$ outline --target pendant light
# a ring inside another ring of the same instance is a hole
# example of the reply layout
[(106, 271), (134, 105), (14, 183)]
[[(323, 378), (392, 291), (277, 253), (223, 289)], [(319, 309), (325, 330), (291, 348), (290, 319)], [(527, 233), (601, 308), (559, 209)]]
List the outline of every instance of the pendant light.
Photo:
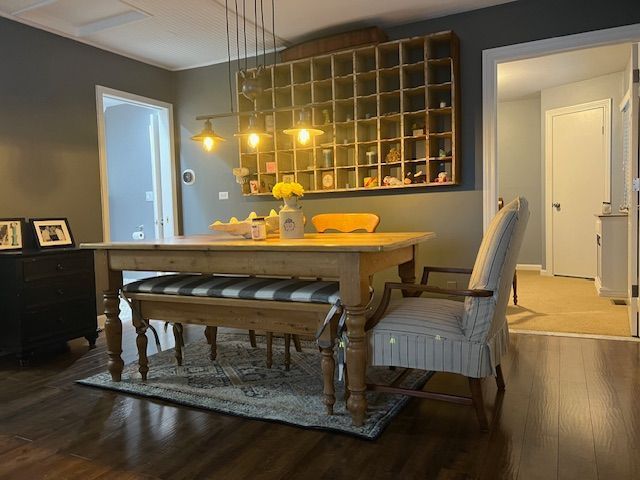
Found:
[(325, 134), (323, 130), (315, 128), (310, 124), (309, 117), (309, 111), (302, 109), (299, 113), (299, 117), (298, 121), (293, 128), (285, 129), (283, 133), (294, 136), (300, 145), (307, 145), (313, 137)]
[(203, 129), (202, 128), (201, 132), (191, 137), (191, 140), (197, 141), (202, 143), (203, 148), (208, 152), (212, 151), (218, 142), (227, 141), (222, 137), (214, 132), (211, 121), (206, 118)]
[(262, 139), (267, 139), (272, 137), (272, 135), (268, 134), (258, 127), (257, 115), (258, 114), (254, 113), (249, 116), (247, 128), (242, 132), (234, 134), (234, 136), (239, 138), (246, 139), (248, 146), (253, 149), (256, 149), (260, 143)]

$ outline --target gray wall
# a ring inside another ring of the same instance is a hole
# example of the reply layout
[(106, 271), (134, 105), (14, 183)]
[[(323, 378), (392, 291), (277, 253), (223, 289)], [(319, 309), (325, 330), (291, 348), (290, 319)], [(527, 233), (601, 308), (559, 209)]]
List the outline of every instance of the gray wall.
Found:
[(0, 17), (0, 217), (20, 216), (31, 217), (68, 217), (77, 242), (102, 240), (95, 88), (96, 84), (175, 103), (173, 73), (8, 20)]
[(138, 231), (138, 226), (143, 225), (145, 234), (149, 240), (154, 238), (154, 203), (145, 201), (145, 191), (153, 191), (151, 146), (149, 130), (151, 110), (143, 107), (124, 104), (110, 107), (105, 110), (105, 124), (108, 165), (110, 219), (111, 241), (131, 241), (133, 232)]
[(498, 128), (498, 192), (506, 201), (518, 195), (524, 195), (528, 200), (531, 213), (518, 262), (525, 264), (542, 265), (543, 249), (542, 223), (543, 219), (541, 190), (542, 166), (540, 110), (540, 96), (533, 98), (499, 103), (497, 112)]
[[(431, 230), (437, 232), (438, 238), (422, 247), (420, 262), (434, 264), (471, 265), (480, 242), (482, 231), (482, 125), (482, 90), (481, 67), (482, 50), (507, 45), (640, 22), (640, 2), (633, 0), (605, 2), (585, 2), (581, 0), (521, 0), (509, 4), (402, 26), (388, 30), (390, 38), (400, 38), (451, 29), (458, 34), (461, 44), (462, 126), (461, 164), (462, 168), (462, 185), (458, 187), (425, 190), (420, 192), (345, 194), (308, 196), (303, 203), (307, 216), (322, 212), (342, 212), (373, 211), (382, 215), (381, 231), (402, 230)], [(193, 168), (199, 176), (196, 185), (183, 188), (183, 219), (185, 233), (205, 232), (213, 219), (245, 215), (252, 209), (264, 213), (277, 204), (270, 199), (242, 197), (230, 169), (238, 163), (237, 142), (232, 138), (236, 125), (235, 120), (216, 121), (215, 128), (228, 139), (216, 153), (207, 154), (188, 138), (203, 126), (195, 120), (195, 115), (227, 111), (229, 107), (226, 64), (177, 72), (178, 120), (181, 140), (180, 153), (181, 168)], [(217, 191), (229, 191), (229, 201), (218, 201)]]

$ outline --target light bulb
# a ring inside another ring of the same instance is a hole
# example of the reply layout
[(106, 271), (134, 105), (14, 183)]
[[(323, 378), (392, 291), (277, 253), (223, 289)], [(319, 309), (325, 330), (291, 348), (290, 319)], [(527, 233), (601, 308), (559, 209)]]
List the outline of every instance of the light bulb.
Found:
[(203, 147), (207, 152), (211, 152), (213, 150), (214, 144), (215, 143), (213, 138), (211, 137), (205, 137), (203, 140)]
[(259, 135), (255, 133), (251, 133), (248, 137), (248, 144), (250, 147), (255, 149), (258, 145), (260, 141), (260, 139)]
[(303, 145), (306, 145), (309, 141), (311, 137), (309, 131), (306, 129), (300, 129), (298, 133), (297, 138), (298, 142)]

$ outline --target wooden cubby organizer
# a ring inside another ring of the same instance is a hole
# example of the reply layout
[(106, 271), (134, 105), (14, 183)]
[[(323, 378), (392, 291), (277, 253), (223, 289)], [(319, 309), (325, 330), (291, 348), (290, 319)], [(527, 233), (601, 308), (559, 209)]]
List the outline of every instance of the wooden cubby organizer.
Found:
[[(263, 74), (263, 93), (253, 103), (238, 93), (238, 105), (241, 112), (280, 109), (276, 112), (259, 114), (259, 123), (273, 138), (262, 140), (254, 151), (240, 138), (240, 165), (250, 170), (249, 180), (258, 180), (259, 195), (268, 195), (276, 182), (293, 178), (311, 193), (456, 185), (460, 182), (459, 124), (460, 116), (459, 73), (459, 46), (457, 36), (450, 30), (425, 36), (398, 40), (275, 65), (267, 68)], [(282, 131), (294, 125), (301, 107), (309, 111), (312, 125), (326, 132), (306, 145), (301, 145)], [(420, 172), (424, 182), (389, 186), (380, 185), (386, 175), (403, 180)], [(387, 162), (387, 153), (394, 147), (400, 152), (398, 161)], [(247, 126), (248, 116), (239, 116), (238, 127), (241, 132)], [(365, 179), (378, 178), (377, 186), (365, 188)], [(446, 172), (446, 182), (438, 182), (439, 172)], [(237, 92), (241, 92), (241, 80), (237, 77)]]

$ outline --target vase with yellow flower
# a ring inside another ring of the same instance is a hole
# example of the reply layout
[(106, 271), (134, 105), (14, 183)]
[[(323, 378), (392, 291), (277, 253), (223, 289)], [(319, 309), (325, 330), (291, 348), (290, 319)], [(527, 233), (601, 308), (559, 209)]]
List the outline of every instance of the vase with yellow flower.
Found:
[(284, 204), (279, 213), (280, 238), (291, 239), (304, 238), (304, 216), (301, 208), (297, 202), (299, 197), (303, 196), (304, 190), (301, 184), (294, 182), (279, 182), (273, 187), (272, 192), (273, 196), (277, 199), (282, 199)]

